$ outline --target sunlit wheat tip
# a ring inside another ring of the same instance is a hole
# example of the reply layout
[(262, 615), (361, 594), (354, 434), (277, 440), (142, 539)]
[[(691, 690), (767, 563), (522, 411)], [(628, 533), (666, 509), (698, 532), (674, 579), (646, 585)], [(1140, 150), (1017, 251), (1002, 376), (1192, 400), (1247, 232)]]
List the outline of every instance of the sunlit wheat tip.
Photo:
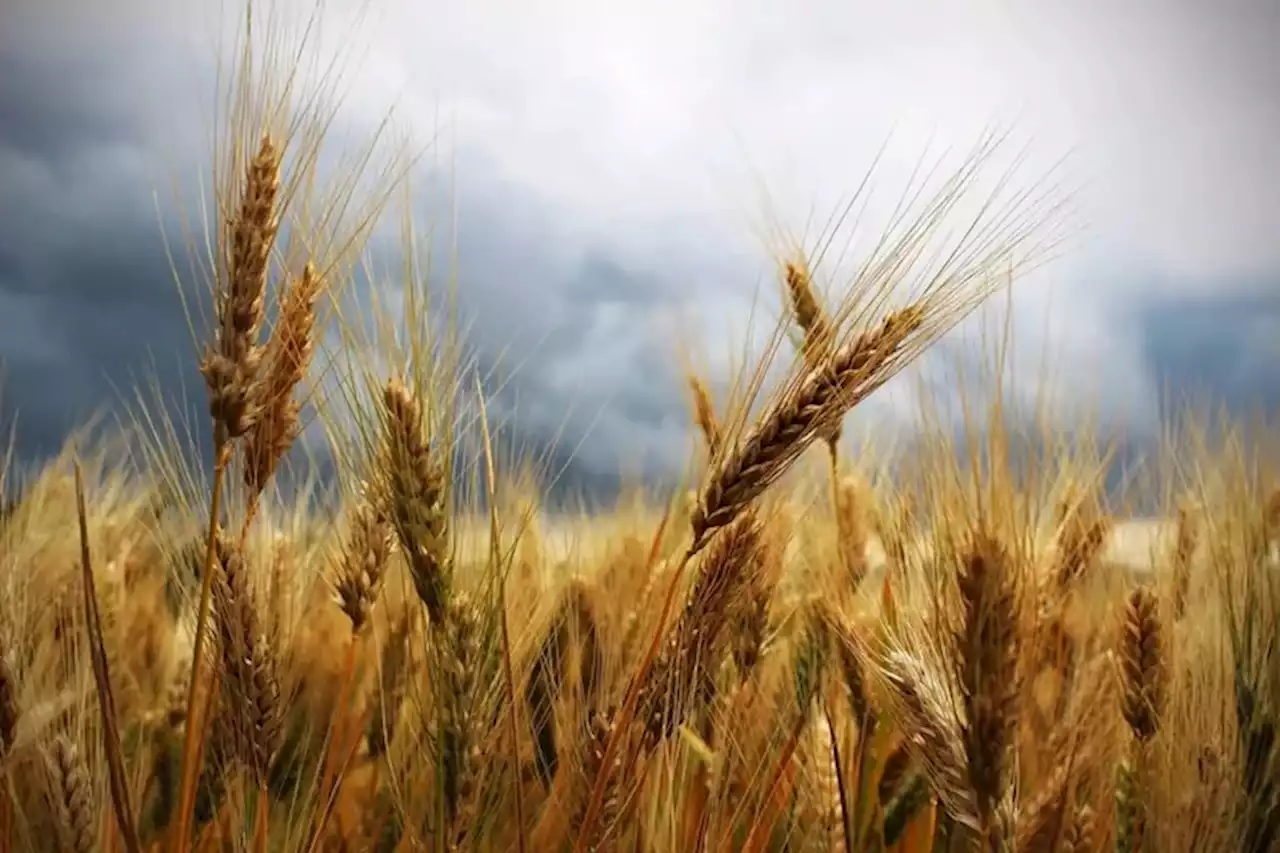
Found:
[(913, 333), (921, 329), (925, 319), (924, 309), (913, 307), (893, 313), (873, 332), (861, 335), (826, 359), (820, 368), (808, 371), (794, 387), (781, 396), (732, 450), (724, 454), (704, 484), (691, 518), (694, 541), (690, 552), (700, 551), (711, 532), (733, 520), (746, 506), (777, 480), (822, 430), (836, 424), (848, 410), (881, 385), (893, 368), (895, 353)]
[(415, 591), (427, 611), (433, 628), (443, 625), (450, 581), (449, 551), (445, 502), (445, 469), (430, 445), (424, 414), (419, 399), (398, 379), (391, 379), (384, 388), (383, 401), (386, 424), (386, 451), (384, 476), (387, 487), (387, 510), (407, 561)]
[(692, 373), (687, 376), (693, 403), (694, 420), (702, 436), (709, 457), (714, 457), (720, 448), (723, 438), (722, 429), (716, 414), (710, 391), (700, 377)]
[(298, 435), (301, 405), (295, 398), (295, 390), (304, 380), (313, 355), (316, 320), (316, 304), (322, 289), (322, 280), (311, 263), (307, 263), (301, 274), (293, 279), (281, 298), (280, 312), (265, 350), (261, 380), (256, 387), (258, 417), (247, 434), (244, 482), (251, 493), (260, 493), (266, 486), (280, 461)]
[(269, 137), (264, 136), (259, 151), (248, 166), (240, 202), (230, 221), (226, 223), (227, 241), (224, 277), (216, 294), (218, 329), (215, 343), (206, 353), (200, 366), (209, 392), (209, 405), (218, 444), (241, 437), (249, 430), (260, 414), (255, 392), (261, 358), (258, 336), (262, 318), (270, 257), (278, 228), (276, 205), (280, 180), (280, 154)]

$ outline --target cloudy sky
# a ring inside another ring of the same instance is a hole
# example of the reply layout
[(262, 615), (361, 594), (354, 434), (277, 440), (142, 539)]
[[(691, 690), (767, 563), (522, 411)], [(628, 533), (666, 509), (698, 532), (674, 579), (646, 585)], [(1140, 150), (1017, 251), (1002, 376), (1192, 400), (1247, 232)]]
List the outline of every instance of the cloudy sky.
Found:
[[(363, 24), (341, 125), (370, 128), (391, 106), (419, 140), (444, 132), (416, 175), (419, 215), (457, 210), (459, 275), (473, 346), (486, 358), (519, 359), (512, 385), (527, 442), (578, 448), (568, 480), (607, 482), (621, 458), (642, 455), (655, 469), (679, 465), (689, 448), (685, 397), (672, 341), (692, 342), (705, 369), (721, 378), (741, 342), (757, 288), (766, 288), (766, 312), (778, 310), (765, 226), (802, 234), (857, 187), (885, 140), (873, 196), (893, 203), (923, 155), (970, 147), (993, 124), (1009, 127), (1029, 155), (1024, 180), (1069, 155), (1058, 176), (1071, 195), (1076, 232), (1061, 258), (1020, 285), (1016, 304), (1019, 352), (1049, 365), (1063, 399), (1137, 431), (1149, 428), (1160, 392), (1212, 391), (1231, 405), (1280, 404), (1280, 70), (1268, 57), (1280, 34), (1280, 7), (1262, 0), (1037, 3), (994, 0), (916, 2), (664, 0), (643, 3), (375, 0)], [(236, 1), (0, 2), (0, 361), (4, 365), (3, 412), (18, 417), (20, 454), (31, 459), (55, 450), (71, 427), (153, 369), (168, 390), (201, 393), (160, 227), (175, 223), (174, 183), (195, 185), (207, 160), (216, 29), (239, 12)], [(352, 0), (329, 0), (322, 42), (351, 37)], [(910, 411), (891, 393), (872, 407), (890, 422)], [(454, 170), (454, 195), (445, 199), (436, 161)]]

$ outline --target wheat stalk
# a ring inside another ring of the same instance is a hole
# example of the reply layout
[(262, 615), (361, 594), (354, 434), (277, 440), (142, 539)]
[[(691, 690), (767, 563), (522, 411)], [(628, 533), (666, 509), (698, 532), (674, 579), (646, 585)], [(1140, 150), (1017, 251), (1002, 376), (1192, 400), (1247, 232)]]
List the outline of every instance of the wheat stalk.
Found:
[(385, 754), (397, 730), (402, 705), (411, 669), (411, 653), (410, 642), (413, 631), (413, 610), (406, 608), (397, 620), (394, 629), (382, 649), (379, 688), (374, 695), (375, 705), (365, 734), (369, 757), (375, 759)]
[(187, 728), (184, 737), (178, 818), (174, 825), (180, 852), (189, 844), (189, 818), (198, 777), (204, 717), (196, 706), (210, 601), (217, 527), (225, 472), (231, 458), (231, 442), (245, 435), (259, 418), (257, 388), (262, 353), (258, 338), (262, 321), (269, 263), (279, 226), (278, 198), (280, 189), (283, 152), (269, 134), (262, 135), (256, 156), (247, 164), (239, 202), (234, 212), (222, 223), (224, 260), (215, 295), (218, 320), (214, 342), (207, 348), (200, 366), (209, 395), (209, 411), (213, 422), (215, 457), (207, 539), (193, 650), (193, 673), (188, 697)]
[(646, 727), (647, 745), (651, 748), (674, 732), (697, 706), (705, 704), (710, 698), (723, 651), (721, 639), (735, 605), (742, 597), (759, 571), (758, 552), (762, 527), (754, 513), (748, 513), (722, 531), (703, 556), (689, 597), (668, 640), (641, 689), (639, 717)]

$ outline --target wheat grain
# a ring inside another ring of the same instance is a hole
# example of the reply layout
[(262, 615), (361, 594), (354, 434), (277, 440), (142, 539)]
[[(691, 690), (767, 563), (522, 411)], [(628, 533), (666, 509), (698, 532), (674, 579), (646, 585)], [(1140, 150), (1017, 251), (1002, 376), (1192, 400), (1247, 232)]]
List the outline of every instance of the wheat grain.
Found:
[(444, 469), (430, 447), (424, 415), (420, 402), (400, 380), (393, 379), (384, 387), (383, 404), (386, 417), (385, 438), (386, 491), (385, 498), (387, 511), (407, 560), (414, 588), (427, 610), (433, 629), (443, 625), (451, 578), (447, 537), (447, 522), (444, 504), (445, 496)]
[(956, 678), (961, 690), (964, 715), (962, 734), (967, 770), (983, 835), (993, 829), (997, 805), (1004, 799), (1017, 723), (1017, 636), (1018, 606), (1011, 557), (1001, 543), (988, 535), (980, 535), (968, 551), (958, 581), (962, 609), (961, 626), (955, 639)]
[(1158, 602), (1153, 592), (1145, 586), (1138, 586), (1130, 593), (1126, 609), (1121, 656), (1124, 677), (1123, 714), (1135, 738), (1143, 742), (1149, 741), (1157, 733), (1164, 702), (1164, 636), (1158, 612)]
[(710, 391), (704, 381), (695, 374), (689, 373), (688, 381), (693, 403), (694, 420), (700, 432), (710, 458), (714, 458), (721, 448), (723, 441), (723, 431), (715, 410)]
[(262, 321), (269, 262), (279, 225), (279, 214), (276, 208), (280, 184), (282, 154), (269, 135), (263, 135), (257, 153), (248, 164), (239, 204), (234, 218), (225, 224), (227, 233), (225, 278), (216, 295), (219, 320), (216, 342), (205, 354), (201, 368), (210, 396), (210, 411), (215, 427), (215, 443), (219, 446), (245, 435), (260, 415), (255, 395), (261, 352), (257, 338)]
[(391, 527), (378, 507), (368, 502), (362, 502), (356, 508), (347, 541), (341, 555), (335, 589), (340, 607), (350, 620), (353, 633), (359, 633), (368, 620), (371, 610), (381, 591), (383, 579), (392, 551), (393, 535)]
[(307, 263), (300, 274), (293, 279), (281, 297), (279, 315), (265, 349), (261, 381), (255, 386), (256, 401), (253, 407), (260, 413), (247, 432), (245, 446), (244, 482), (251, 494), (261, 494), (299, 432), (301, 405), (295, 398), (295, 390), (304, 380), (311, 361), (316, 331), (316, 304), (323, 288), (323, 280), (312, 263)]
[(754, 514), (748, 513), (720, 532), (703, 556), (692, 590), (675, 626), (640, 692), (638, 716), (644, 720), (649, 745), (653, 746), (674, 732), (695, 708), (705, 705), (710, 698), (724, 649), (722, 638), (734, 606), (750, 586), (750, 579), (759, 572), (758, 551), (761, 534), (760, 522)]
[(699, 552), (706, 544), (711, 533), (731, 522), (790, 466), (820, 432), (835, 423), (850, 409), (884, 382), (897, 350), (924, 324), (923, 310), (914, 307), (891, 315), (876, 332), (862, 336), (837, 351), (821, 368), (807, 372), (799, 383), (782, 395), (757, 423), (730, 451), (726, 452), (705, 481), (691, 519), (694, 540), (689, 553)]
[(276, 656), (261, 625), (260, 616), (250, 588), (247, 568), (240, 553), (220, 537), (214, 599), (219, 634), (222, 695), (222, 716), (226, 726), (223, 737), (233, 745), (232, 753), (246, 768), (254, 782), (265, 789), (275, 754), (280, 745), (283, 714)]
[(65, 853), (88, 853), (96, 849), (94, 799), (86, 768), (73, 742), (64, 735), (58, 735), (44, 750), (45, 770), (48, 781), (48, 794), (56, 821), (56, 828), (60, 846)]
[(1077, 808), (1058, 846), (1059, 853), (1093, 853), (1097, 849), (1095, 845), (1096, 823), (1094, 812), (1086, 803)]

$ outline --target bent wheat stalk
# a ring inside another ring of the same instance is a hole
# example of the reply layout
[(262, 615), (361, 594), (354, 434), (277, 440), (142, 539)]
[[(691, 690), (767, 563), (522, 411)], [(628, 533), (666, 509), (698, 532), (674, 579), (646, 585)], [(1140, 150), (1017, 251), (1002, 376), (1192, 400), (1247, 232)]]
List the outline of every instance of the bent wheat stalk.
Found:
[[(507, 704), (507, 720), (512, 753), (519, 755), (519, 732), (516, 703), (516, 681), (513, 673), (510, 632), (506, 594), (506, 570), (500, 564), (502, 557), (499, 520), (497, 512), (497, 482), (492, 443), (483, 391), (478, 375), (475, 381), (484, 451), (485, 479), (489, 509), (490, 531), (490, 557), (493, 567), (498, 573), (497, 583), (503, 674), (510, 699)], [(517, 777), (513, 786), (513, 797), (517, 836), (517, 853), (526, 853), (526, 829), (524, 820), (523, 787), (519, 779), (517, 769)]]
[(134, 820), (127, 779), (125, 773), (118, 720), (103, 635), (102, 623), (91, 563), (83, 476), (78, 462), (74, 469), (77, 508), (81, 546), (81, 562), (86, 624), (103, 729), (103, 743), (108, 766), (111, 797), (118, 829), (123, 840), (127, 853), (140, 853), (141, 848)]
[(917, 305), (890, 314), (876, 331), (859, 335), (816, 369), (809, 370), (783, 394), (750, 432), (724, 457), (706, 479), (691, 517), (693, 541), (689, 551), (691, 557), (704, 548), (713, 532), (729, 523), (783, 474), (820, 433), (838, 423), (845, 413), (888, 380), (901, 360), (897, 357), (910, 338), (924, 327), (925, 310)]

